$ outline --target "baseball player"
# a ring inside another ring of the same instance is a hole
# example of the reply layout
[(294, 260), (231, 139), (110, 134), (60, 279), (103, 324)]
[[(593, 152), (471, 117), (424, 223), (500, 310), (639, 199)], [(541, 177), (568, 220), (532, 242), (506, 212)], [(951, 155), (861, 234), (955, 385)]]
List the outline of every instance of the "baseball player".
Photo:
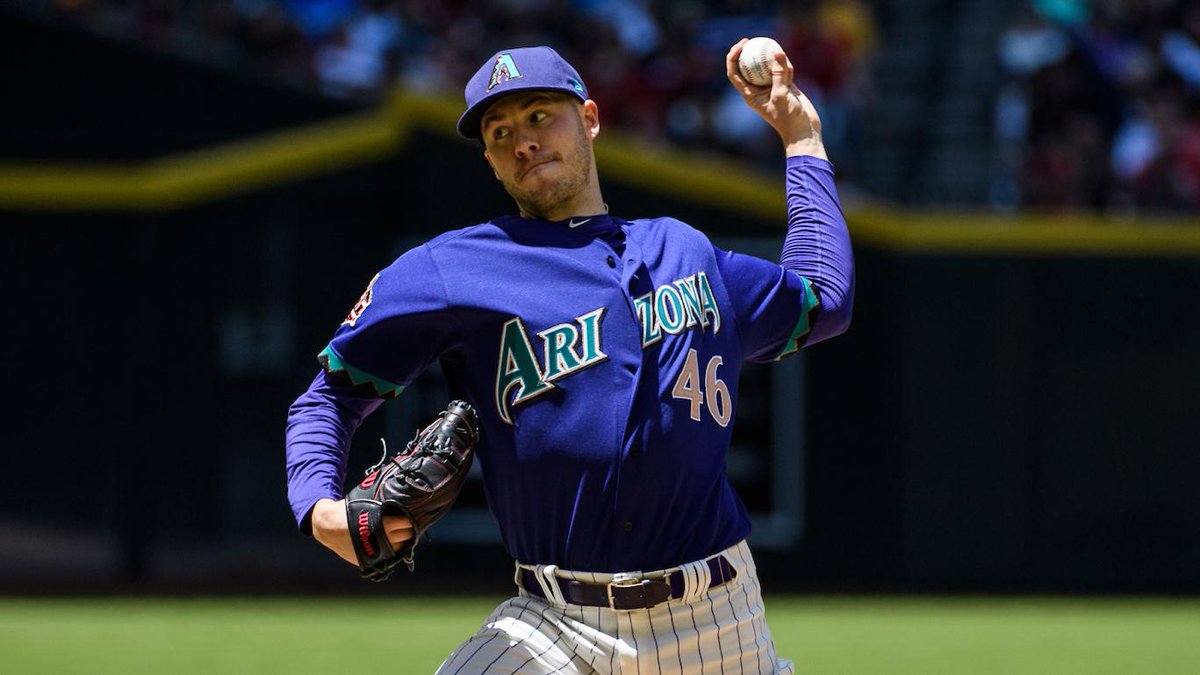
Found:
[[(349, 441), (359, 423), (387, 398), (397, 395), (434, 360), (440, 360), (452, 392), (477, 407), (482, 434), (476, 452), (489, 505), (515, 566), (516, 596), (505, 602), (440, 667), (442, 673), (791, 673), (792, 663), (776, 656), (746, 538), (750, 528), (747, 511), (727, 480), (724, 468), (742, 361), (771, 362), (846, 330), (851, 314), (854, 275), (849, 240), (820, 134), (820, 121), (810, 101), (794, 86), (787, 56), (776, 54), (770, 85), (752, 86), (741, 77), (736, 63), (744, 40), (732, 46), (725, 65), (730, 83), (780, 135), (786, 152), (787, 231), (780, 264), (719, 249), (701, 232), (671, 217), (628, 219), (607, 213), (592, 152), (600, 129), (598, 108), (575, 69), (549, 47), (505, 49), (486, 61), (468, 83), (458, 133), (482, 143), (484, 157), (517, 206), (517, 213), (440, 235), (403, 255), (379, 273), (319, 357), (323, 369), (290, 410), (287, 433), (289, 498), (301, 528), (347, 560), (355, 562), (341, 490)], [(388, 539), (397, 546), (412, 536), (412, 524), (402, 517), (388, 516)]]

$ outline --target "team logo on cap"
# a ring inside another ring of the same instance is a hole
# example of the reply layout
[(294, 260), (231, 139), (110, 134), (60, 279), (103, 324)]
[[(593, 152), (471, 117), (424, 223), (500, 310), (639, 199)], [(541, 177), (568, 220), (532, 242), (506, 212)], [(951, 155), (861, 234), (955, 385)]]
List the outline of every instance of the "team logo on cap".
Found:
[(489, 91), (499, 84), (506, 82), (512, 79), (517, 79), (523, 77), (516, 65), (510, 54), (505, 53), (498, 55), (486, 90)]

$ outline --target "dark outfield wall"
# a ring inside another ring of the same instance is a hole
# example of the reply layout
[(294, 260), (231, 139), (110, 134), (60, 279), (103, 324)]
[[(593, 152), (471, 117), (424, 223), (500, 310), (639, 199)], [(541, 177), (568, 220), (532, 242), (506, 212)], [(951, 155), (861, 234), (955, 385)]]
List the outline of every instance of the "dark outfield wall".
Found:
[[(1197, 588), (1200, 581), (1200, 428), (1196, 416), (1200, 394), (1200, 321), (1195, 310), (1198, 261), (1159, 259), (1071, 259), (907, 257), (860, 250), (859, 298), (855, 328), (825, 356), (814, 350), (810, 370), (812, 391), (830, 385), (830, 397), (812, 396), (812, 442), (831, 486), (828, 493), (813, 470), (813, 517), (836, 541), (846, 530), (864, 529), (862, 557), (879, 560), (878, 573), (907, 585), (1071, 589)], [(868, 499), (862, 509), (843, 490)], [(856, 484), (859, 469), (868, 483)]]
[[(8, 233), (0, 262), (6, 304), (5, 466), (0, 491), (0, 589), (32, 592), (112, 587), (123, 582), (173, 588), (219, 583), (268, 591), (267, 578), (297, 588), (363, 588), (332, 559), (296, 534), (283, 496), (282, 431), (286, 406), (315, 372), (315, 355), (370, 277), (398, 253), (400, 240), (466, 225), (511, 208), (473, 146), (438, 136), (417, 135), (398, 159), (175, 213), (141, 216), (0, 214)], [(796, 550), (759, 555), (767, 588), (838, 589), (1195, 591), (1200, 585), (1200, 327), (1197, 259), (906, 255), (859, 245), (856, 315), (850, 333), (810, 351), (807, 364), (805, 536)], [(175, 64), (169, 89), (185, 98), (151, 97), (191, 139), (224, 138), (333, 114), (328, 103), (291, 92), (280, 93)], [(615, 214), (679, 216), (718, 236), (765, 234), (778, 240), (782, 225), (698, 207), (609, 181), (604, 193)], [(435, 581), (469, 563), (477, 583), (504, 591), (509, 569), (498, 546), (427, 546), (417, 579)], [(147, 145), (130, 154), (115, 151), (123, 127), (99, 125), (94, 134), (73, 132), (47, 156), (123, 159), (181, 148)], [(287, 107), (289, 117), (221, 114), (184, 104), (201, 89), (206, 99), (263, 111)], [(29, 138), (51, 138), (60, 122), (28, 114)], [(146, 88), (126, 82), (122, 101), (136, 109)], [(353, 451), (357, 466), (374, 459), (370, 442)], [(32, 156), (40, 146), (25, 143), (4, 160)], [(370, 420), (361, 438), (379, 437), (382, 422)], [(232, 119), (259, 119), (252, 126), (229, 126)]]

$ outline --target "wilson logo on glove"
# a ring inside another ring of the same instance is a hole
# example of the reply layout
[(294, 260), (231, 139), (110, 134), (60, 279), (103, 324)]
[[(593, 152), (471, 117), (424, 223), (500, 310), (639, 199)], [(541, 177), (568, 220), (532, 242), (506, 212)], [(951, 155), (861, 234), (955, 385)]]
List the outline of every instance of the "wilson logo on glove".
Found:
[(370, 514), (365, 511), (358, 515), (358, 532), (361, 543), (364, 550), (369, 556), (373, 556), (378, 555), (371, 543), (372, 534), (369, 526)]
[[(457, 498), (473, 461), (473, 450), (479, 439), (478, 417), (474, 408), (464, 401), (455, 400), (450, 403), (437, 419), (415, 435), (402, 452), (390, 455), (385, 442), (383, 456), (378, 464), (367, 469), (363, 480), (346, 494), (347, 521), (357, 524), (358, 536), (352, 538), (361, 574), (365, 578), (380, 582), (387, 578), (401, 561), (412, 571), (416, 544), (427, 529), (445, 514)], [(393, 551), (383, 523), (387, 515), (405, 516), (412, 523), (413, 537)]]

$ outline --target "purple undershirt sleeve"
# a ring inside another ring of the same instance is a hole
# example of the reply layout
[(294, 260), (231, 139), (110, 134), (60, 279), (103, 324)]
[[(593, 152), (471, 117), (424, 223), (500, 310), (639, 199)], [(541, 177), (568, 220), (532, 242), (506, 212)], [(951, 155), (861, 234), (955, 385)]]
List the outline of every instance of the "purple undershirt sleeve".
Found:
[(838, 199), (832, 166), (828, 161), (810, 156), (787, 157), (786, 188), (788, 215), (788, 229), (783, 246), (780, 263), (784, 268), (796, 272), (811, 282), (820, 300), (820, 307), (806, 344), (811, 345), (844, 332), (850, 324), (854, 293), (854, 261), (847, 227)]
[(309, 387), (290, 407), (286, 430), (286, 464), (289, 502), (302, 533), (311, 534), (310, 513), (316, 502), (322, 498), (341, 499), (350, 438), (363, 420), (383, 403), (383, 399), (369, 394), (337, 376), (321, 371)]

